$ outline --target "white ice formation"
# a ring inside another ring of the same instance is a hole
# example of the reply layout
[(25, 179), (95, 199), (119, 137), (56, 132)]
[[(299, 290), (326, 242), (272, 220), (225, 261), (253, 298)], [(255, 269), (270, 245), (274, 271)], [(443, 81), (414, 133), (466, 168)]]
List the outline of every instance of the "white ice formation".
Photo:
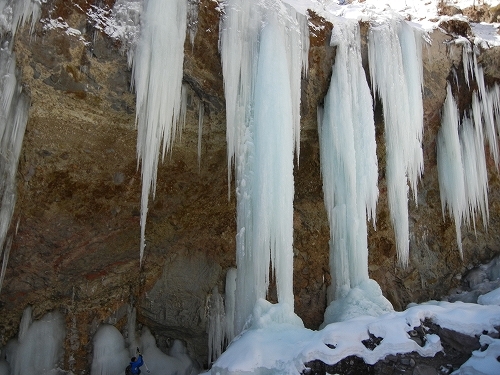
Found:
[(11, 240), (7, 239), (8, 231), (13, 214), (17, 197), (16, 190), (16, 173), (27, 121), (30, 102), (17, 79), (16, 62), (15, 54), (12, 49), (14, 36), (18, 27), (31, 19), (31, 30), (40, 16), (40, 1), (24, 0), (15, 1), (3, 0), (0, 3), (0, 145), (0, 257), (2, 265), (0, 271), (0, 291), (3, 283), (9, 256)]
[(369, 67), (373, 90), (378, 94), (383, 106), (385, 131), (386, 163), (386, 176), (390, 214), (396, 237), (396, 244), (399, 262), (404, 266), (408, 265), (409, 257), (408, 187), (408, 183), (412, 190), (415, 202), (417, 201), (417, 183), (423, 171), (423, 155), (422, 148), (423, 118), (422, 93), (423, 80), (422, 61), (422, 33), (407, 22), (396, 17), (371, 26), (368, 39)]
[(257, 300), (266, 297), (270, 280), (270, 266), (277, 286), (278, 301), (293, 306), (293, 248), (293, 201), (294, 189), (293, 170), (294, 152), (298, 153), (300, 116), (300, 86), (302, 69), (307, 65), (304, 43), (309, 34), (304, 35), (305, 17), (280, 1), (272, 0), (255, 3), (241, 0), (229, 0), (225, 6), (221, 25), (220, 46), (223, 70), (226, 104), (229, 184), (231, 180), (231, 170), (234, 164), (236, 179), (237, 219), (237, 259), (235, 333), (242, 330)]
[(141, 235), (140, 254), (141, 264), (144, 253), (145, 243), (145, 233), (149, 196), (155, 196), (158, 163), (160, 154), (164, 157), (171, 147), (175, 137), (181, 109), (184, 45), (186, 30), (187, 5), (185, 0), (146, 0), (142, 14), (142, 21), (139, 41), (132, 61), (133, 71), (133, 83), (137, 98), (137, 106), (136, 121), (138, 134), (137, 139), (137, 148), (138, 162), (141, 166), (142, 182), (141, 209)]
[(498, 171), (499, 165), (499, 150), (497, 134), (500, 126), (500, 87), (496, 83), (490, 88), (486, 86), (483, 69), (477, 61), (477, 49), (473, 47), (466, 41), (461, 41), (463, 44), (462, 57), (465, 80), (468, 86), (472, 88), (471, 81), (477, 88), (472, 91), (472, 100), (471, 107), (465, 110), (461, 119), (458, 106), (454, 98), (450, 84), (447, 87), (447, 96), (442, 112), (441, 127), (438, 134), (437, 145), (439, 180), (442, 209), (444, 217), (446, 209), (455, 222), (457, 246), (462, 257), (462, 250), (461, 225), (465, 224), (468, 228), (473, 227), (476, 231), (476, 215), (480, 214), (484, 228), (487, 228), (489, 218), (488, 197), (488, 179), (485, 150), (485, 139)]

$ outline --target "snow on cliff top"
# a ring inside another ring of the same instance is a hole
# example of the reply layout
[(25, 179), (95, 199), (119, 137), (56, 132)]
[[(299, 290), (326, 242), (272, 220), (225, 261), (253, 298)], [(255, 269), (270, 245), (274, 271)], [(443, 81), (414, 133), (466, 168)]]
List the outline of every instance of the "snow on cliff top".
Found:
[[(468, 20), (466, 16), (461, 15), (449, 16), (440, 16), (438, 12), (438, 4), (441, 0), (371, 0), (359, 1), (355, 0), (351, 2), (343, 0), (282, 0), (291, 5), (298, 11), (305, 14), (309, 9), (328, 20), (332, 20), (336, 17), (341, 17), (352, 18), (367, 21), (375, 21), (379, 19), (387, 18), (397, 14), (408, 20), (425, 30), (431, 30), (437, 27), (440, 21), (450, 19)], [(500, 38), (499, 31), (500, 23), (475, 23), (471, 22), (471, 27), (476, 39), (487, 42), (491, 46), (496, 46), (500, 45)], [(474, 6), (483, 5), (488, 5), (492, 7), (500, 6), (500, 0), (446, 0), (446, 5), (453, 6), (461, 10)]]

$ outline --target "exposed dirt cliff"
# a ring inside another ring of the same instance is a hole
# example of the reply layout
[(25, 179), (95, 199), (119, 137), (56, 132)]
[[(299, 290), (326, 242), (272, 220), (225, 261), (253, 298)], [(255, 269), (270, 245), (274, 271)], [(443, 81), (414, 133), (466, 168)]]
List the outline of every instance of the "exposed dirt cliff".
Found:
[[(192, 46), (188, 38), (185, 48), (184, 81), (189, 88), (186, 126), (176, 140), (174, 148), (159, 167), (155, 200), (151, 199), (146, 234), (146, 250), (142, 266), (139, 262), (139, 222), (141, 175), (137, 167), (134, 93), (130, 89), (131, 73), (119, 43), (92, 27), (85, 13), (91, 5), (85, 0), (52, 0), (43, 5), (43, 17), (61, 18), (82, 35), (78, 35), (37, 25), (32, 36), (27, 28), (17, 34), (15, 48), (23, 86), (32, 100), (18, 173), (18, 201), (11, 229), (16, 231), (1, 296), (0, 345), (16, 334), (24, 307), (32, 305), (35, 318), (55, 308), (65, 313), (67, 323), (66, 366), (76, 372), (88, 367), (92, 338), (100, 322), (111, 322), (123, 328), (129, 302), (138, 307), (138, 321), (150, 327), (163, 347), (169, 338), (184, 339), (191, 353), (203, 362), (206, 357), (206, 299), (216, 285), (222, 293), (227, 269), (235, 266), (235, 204), (234, 183), (228, 191), (223, 83), (218, 44), (219, 13), (213, 0), (200, 0), (198, 30)], [(430, 34), (431, 43), (424, 48), (424, 143), (425, 171), (418, 190), (418, 203), (410, 199), (410, 263), (406, 269), (397, 265), (395, 241), (387, 201), (381, 103), (377, 103), (376, 119), (379, 163), (379, 196), (376, 228), (369, 231), (369, 271), (396, 309), (404, 309), (407, 303), (441, 298), (454, 286), (468, 269), (500, 253), (500, 179), (492, 159), (488, 159), (490, 216), (487, 231), (479, 223), (477, 230), (462, 228), (464, 259), (459, 258), (453, 220), (442, 216), (436, 165), (436, 136), (440, 123), (440, 111), (446, 95), (446, 83), (453, 66), (459, 69), (461, 51), (450, 42), (456, 29), (449, 25)], [(295, 309), (307, 327), (317, 328), (322, 321), (330, 278), (328, 262), (329, 227), (324, 206), (320, 172), (316, 109), (327, 92), (335, 51), (329, 44), (332, 25), (311, 13), (311, 43), (308, 75), (302, 80), (302, 124), (300, 162), (295, 168), (294, 237), (294, 277)], [(493, 48), (480, 55), (488, 83), (500, 80), (500, 48)], [(201, 151), (198, 156), (198, 119), (200, 106), (204, 108)], [(111, 6), (115, 1), (109, 0), (94, 5)]]

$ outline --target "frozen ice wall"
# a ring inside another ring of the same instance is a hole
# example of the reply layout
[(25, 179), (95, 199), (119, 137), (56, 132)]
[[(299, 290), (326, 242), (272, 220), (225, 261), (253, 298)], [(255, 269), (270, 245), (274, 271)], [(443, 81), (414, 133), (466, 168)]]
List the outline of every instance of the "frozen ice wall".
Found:
[(23, 92), (20, 84), (17, 79), (16, 64), (16, 57), (12, 50), (13, 38), (18, 27), (31, 18), (32, 22), (32, 27), (40, 15), (40, 2), (31, 0), (9, 1), (0, 1), (0, 260), (2, 265), (0, 271), (0, 291), (4, 277), (9, 256), (11, 240), (7, 240), (7, 232), (13, 215), (16, 199), (16, 173), (29, 111), (29, 99)]
[(257, 300), (266, 296), (270, 281), (269, 274), (272, 266), (277, 287), (278, 301), (293, 306), (293, 248), (293, 196), (294, 192), (293, 165), (294, 152), (299, 144), (300, 84), (302, 68), (305, 64), (304, 41), (309, 36), (304, 34), (304, 17), (280, 1), (272, 0), (257, 2), (230, 0), (225, 5), (220, 38), (220, 49), (222, 60), (226, 102), (229, 184), (233, 162), (236, 176), (237, 220), (237, 259), (235, 333), (241, 332)]
[(186, 348), (182, 342), (178, 340), (174, 340), (171, 345), (167, 354), (161, 351), (157, 346), (155, 338), (147, 327), (143, 327), (140, 333), (136, 332), (136, 312), (134, 308), (129, 308), (128, 314), (127, 331), (126, 340), (122, 334), (113, 326), (104, 324), (99, 327), (93, 339), (93, 355), (91, 367), (91, 375), (123, 375), (126, 367), (130, 362), (130, 357), (138, 355), (137, 348), (139, 348), (144, 360), (144, 364), (141, 368), (142, 373), (160, 374), (167, 375), (189, 375), (199, 373), (199, 369), (188, 354)]
[[(334, 24), (331, 43), (337, 47), (330, 86), (320, 118), (319, 131), (321, 168), (326, 209), (330, 225), (330, 272), (332, 276), (332, 284), (329, 291), (328, 300), (331, 304), (325, 314), (325, 324), (371, 311), (381, 312), (393, 309), (390, 304), (375, 287), (369, 283), (368, 268), (367, 219), (375, 220), (375, 211), (378, 195), (377, 181), (378, 177), (373, 106), (372, 98), (362, 65), (360, 35), (358, 21), (338, 18)], [(366, 307), (370, 304), (378, 305), (380, 308), (365, 308), (360, 311), (353, 311), (352, 306), (357, 305)], [(353, 287), (359, 292), (354, 294)]]
[(27, 374), (36, 375), (42, 375), (56, 369), (62, 359), (63, 353), (63, 343), (65, 336), (65, 325), (64, 318), (58, 312), (52, 312), (47, 314), (39, 320), (32, 322), (31, 306), (25, 310), (20, 326), (18, 339), (13, 339), (8, 342), (5, 351), (6, 359), (10, 366), (10, 375), (23, 375)]
[(383, 106), (385, 130), (385, 145), (387, 152), (386, 174), (391, 220), (395, 231), (398, 260), (404, 266), (408, 265), (409, 255), (408, 190), (408, 183), (411, 188), (416, 202), (418, 180), (423, 172), (423, 155), (421, 146), (423, 127), (422, 85), (423, 81), (421, 54), (422, 34), (407, 22), (394, 16), (394, 18), (372, 25), (369, 34), (369, 41), (368, 45), (369, 55), (370, 74), (372, 81), (372, 89), (378, 94)]
[(125, 347), (125, 341), (118, 329), (111, 325), (103, 324), (98, 329), (93, 339), (93, 355), (90, 375), (122, 375), (130, 359), (128, 351)]

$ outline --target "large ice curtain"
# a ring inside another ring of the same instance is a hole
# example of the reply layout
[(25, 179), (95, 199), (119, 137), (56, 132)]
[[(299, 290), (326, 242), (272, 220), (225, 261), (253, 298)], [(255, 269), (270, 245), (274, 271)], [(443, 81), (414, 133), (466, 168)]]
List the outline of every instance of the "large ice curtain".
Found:
[(422, 149), (423, 117), (422, 91), (423, 83), (422, 57), (422, 32), (398, 17), (394, 17), (372, 24), (369, 32), (368, 45), (370, 73), (374, 95), (377, 94), (383, 104), (385, 145), (387, 152), (386, 174), (390, 214), (396, 237), (396, 245), (399, 263), (404, 266), (408, 266), (409, 258), (408, 184), (411, 188), (416, 203), (417, 195), (417, 184), (423, 172), (423, 153)]
[(227, 120), (228, 166), (235, 169), (237, 209), (237, 266), (236, 289), (235, 334), (242, 330), (257, 301), (266, 297), (270, 281), (270, 268), (272, 268), (277, 288), (278, 302), (293, 310), (293, 198), (294, 194), (293, 161), (299, 139), (300, 87), (302, 67), (307, 63), (303, 48), (309, 35), (303, 32), (305, 16), (299, 15), (290, 7), (277, 0), (254, 2), (243, 0), (228, 0), (221, 26), (220, 48), (223, 67)]
[(382, 296), (379, 286), (368, 275), (367, 216), (374, 221), (378, 192), (378, 169), (373, 112), (373, 101), (362, 64), (359, 22), (355, 20), (339, 18), (335, 23), (332, 33), (332, 45), (336, 45), (336, 58), (332, 70), (331, 84), (320, 116), (319, 130), (321, 167), (325, 202), (330, 228), (330, 272), (332, 276), (332, 284), (329, 290), (328, 299), (330, 304), (325, 313), (325, 324), (342, 320), (371, 311), (379, 313), (393, 309), (390, 303)]
[(148, 208), (148, 202), (150, 194), (154, 197), (156, 185), (157, 170), (160, 153), (164, 156), (170, 149), (174, 140), (181, 111), (181, 95), (183, 71), (184, 49), (184, 43), (186, 35), (187, 0), (145, 0), (144, 7), (142, 13), (140, 37), (134, 56), (132, 64), (133, 70), (133, 82), (137, 97), (137, 106), (136, 121), (138, 134), (137, 139), (137, 148), (138, 162), (141, 166), (142, 178), (141, 211), (141, 236), (140, 255), (141, 263), (143, 257), (145, 245), (145, 230)]

